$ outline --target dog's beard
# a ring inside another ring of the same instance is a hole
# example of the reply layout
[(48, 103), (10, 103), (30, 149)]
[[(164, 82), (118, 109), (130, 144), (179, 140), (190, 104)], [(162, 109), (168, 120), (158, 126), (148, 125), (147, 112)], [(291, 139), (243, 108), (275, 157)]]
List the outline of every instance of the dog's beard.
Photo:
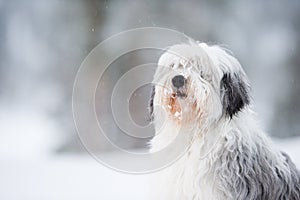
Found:
[(163, 104), (167, 113), (167, 115), (168, 119), (174, 122), (179, 125), (186, 125), (192, 123), (196, 120), (199, 115), (200, 109), (197, 101), (194, 94), (194, 90), (182, 89), (179, 90), (175, 89), (170, 89), (172, 90), (165, 89), (163, 98)]
[(186, 94), (181, 92), (174, 92), (170, 95), (169, 100), (168, 107), (169, 111), (173, 117), (178, 118), (178, 120), (182, 120), (182, 118), (183, 106), (184, 106), (182, 101), (181, 100), (181, 99), (186, 97)]

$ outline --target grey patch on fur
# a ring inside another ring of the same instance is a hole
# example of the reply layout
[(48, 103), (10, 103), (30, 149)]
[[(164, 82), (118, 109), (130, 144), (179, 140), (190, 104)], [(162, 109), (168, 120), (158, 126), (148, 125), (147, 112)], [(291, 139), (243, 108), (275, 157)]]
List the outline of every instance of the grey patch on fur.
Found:
[(300, 175), (298, 170), (289, 157), (286, 154), (278, 155), (283, 157), (279, 159), (283, 164), (284, 167), (272, 158), (274, 154), (267, 148), (267, 144), (258, 144), (253, 147), (246, 142), (236, 141), (235, 144), (230, 144), (221, 154), (218, 163), (213, 166), (211, 170), (215, 170), (215, 180), (217, 185), (220, 186), (220, 190), (224, 192), (225, 198), (223, 199), (246, 200), (300, 200)]

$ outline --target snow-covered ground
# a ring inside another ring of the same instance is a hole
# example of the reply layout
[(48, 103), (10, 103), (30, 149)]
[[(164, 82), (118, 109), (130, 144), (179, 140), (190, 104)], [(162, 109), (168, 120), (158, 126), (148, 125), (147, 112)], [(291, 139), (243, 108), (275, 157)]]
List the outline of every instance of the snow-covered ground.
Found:
[[(31, 200), (70, 199), (75, 200), (79, 199), (100, 200), (118, 200), (122, 199), (139, 200), (147, 199), (149, 192), (147, 181), (150, 175), (132, 175), (120, 173), (107, 168), (103, 166), (88, 155), (63, 155), (61, 156), (50, 156), (38, 159), (28, 160), (4, 158), (0, 158), (0, 199), (11, 200)], [(288, 141), (276, 141), (275, 143), (283, 150), (288, 153), (300, 168), (300, 157), (298, 154), (300, 151), (300, 138)]]
[(70, 199), (75, 200), (83, 199), (94, 200), (111, 200), (128, 199), (135, 200), (146, 199), (147, 187), (145, 183), (146, 176), (139, 176), (124, 174), (114, 171), (103, 166), (86, 153), (86, 155), (69, 154), (59, 155), (50, 153), (59, 143), (59, 130), (54, 126), (53, 121), (48, 116), (36, 111), (37, 109), (30, 107), (7, 106), (0, 106), (0, 200), (66, 200)]
[(0, 174), (0, 199), (11, 200), (58, 200), (81, 200), (85, 199), (92, 200), (118, 200), (122, 199), (139, 200), (146, 199), (148, 190), (146, 182), (147, 176), (143, 175), (139, 176), (135, 175), (123, 174), (104, 167), (92, 158), (88, 156), (62, 156), (32, 161), (1, 159)]
[(274, 142), (279, 149), (284, 152), (288, 154), (291, 158), (298, 168), (299, 170), (300, 168), (300, 137), (296, 137), (298, 138), (292, 138), (285, 140), (274, 139)]

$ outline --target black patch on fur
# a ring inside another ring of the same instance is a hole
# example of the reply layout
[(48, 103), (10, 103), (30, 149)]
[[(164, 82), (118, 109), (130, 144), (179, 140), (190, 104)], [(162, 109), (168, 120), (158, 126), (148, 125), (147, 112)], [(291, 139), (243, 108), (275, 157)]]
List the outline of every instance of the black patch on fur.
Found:
[(151, 92), (151, 94), (149, 104), (149, 113), (150, 115), (149, 120), (152, 121), (153, 121), (154, 117), (153, 113), (154, 109), (153, 105), (155, 93), (155, 86), (153, 86)]
[(247, 105), (249, 104), (250, 98), (249, 100), (248, 90), (249, 90), (247, 86), (239, 76), (235, 73), (233, 74), (225, 73), (222, 78), (220, 85), (221, 90), (221, 94), (223, 97), (222, 101), (223, 107), (224, 112), (231, 118), (241, 110)]

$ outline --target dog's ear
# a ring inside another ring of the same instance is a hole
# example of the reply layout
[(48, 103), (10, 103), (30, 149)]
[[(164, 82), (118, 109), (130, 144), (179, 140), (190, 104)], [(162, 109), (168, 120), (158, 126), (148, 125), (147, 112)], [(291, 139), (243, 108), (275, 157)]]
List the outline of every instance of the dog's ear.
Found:
[(223, 112), (225, 112), (226, 116), (228, 116), (231, 118), (241, 110), (247, 105), (248, 105), (250, 101), (249, 92), (249, 86), (243, 81), (246, 80), (236, 73), (225, 73), (222, 78), (220, 83), (221, 93), (223, 108)]
[(153, 121), (154, 117), (154, 113), (153, 115), (154, 109), (154, 105), (153, 107), (155, 92), (155, 86), (153, 86), (151, 92), (149, 104), (149, 117), (150, 115), (149, 120), (152, 121)]

